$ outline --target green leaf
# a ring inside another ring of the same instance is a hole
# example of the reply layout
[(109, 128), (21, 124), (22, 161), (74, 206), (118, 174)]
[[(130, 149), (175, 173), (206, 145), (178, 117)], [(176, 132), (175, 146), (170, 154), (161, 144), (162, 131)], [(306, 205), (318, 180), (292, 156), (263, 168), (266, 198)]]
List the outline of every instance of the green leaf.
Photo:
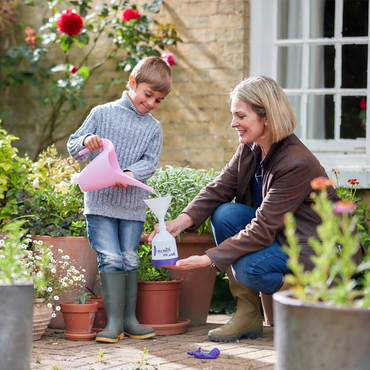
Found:
[(77, 74), (81, 76), (86, 80), (90, 75), (90, 69), (86, 66), (82, 66), (84, 67), (79, 68), (77, 73), (79, 73)]

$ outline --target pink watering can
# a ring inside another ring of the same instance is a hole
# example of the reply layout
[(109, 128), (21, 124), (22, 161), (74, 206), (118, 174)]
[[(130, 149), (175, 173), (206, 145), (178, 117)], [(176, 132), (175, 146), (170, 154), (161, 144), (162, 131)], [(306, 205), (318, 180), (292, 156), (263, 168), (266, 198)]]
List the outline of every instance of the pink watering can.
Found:
[[(107, 139), (102, 139), (103, 145), (103, 151), (85, 167), (79, 176), (77, 181), (82, 191), (85, 192), (100, 189), (111, 186), (117, 182), (121, 182), (125, 184), (140, 187), (153, 193), (153, 188), (125, 174), (121, 169), (118, 162), (114, 147), (111, 141)], [(80, 156), (86, 153), (90, 150), (87, 147), (79, 152)]]

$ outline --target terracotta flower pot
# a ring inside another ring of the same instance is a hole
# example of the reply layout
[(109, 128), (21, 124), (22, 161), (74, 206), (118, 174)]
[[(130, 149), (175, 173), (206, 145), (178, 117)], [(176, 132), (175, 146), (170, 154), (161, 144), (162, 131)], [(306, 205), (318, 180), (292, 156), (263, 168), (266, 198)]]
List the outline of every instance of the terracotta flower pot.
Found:
[(46, 303), (44, 298), (37, 298), (34, 303), (33, 310), (33, 341), (41, 339), (42, 336), (46, 330), (51, 320), (51, 315), (53, 311), (53, 307), (48, 307)]
[(180, 289), (183, 279), (177, 279), (179, 280), (163, 281), (148, 281), (138, 282), (138, 289), (136, 313), (138, 321), (142, 324), (171, 324), (177, 322), (179, 315), (179, 305)]
[(107, 319), (105, 314), (103, 298), (102, 296), (98, 296), (98, 298), (92, 297), (92, 301), (97, 301), (98, 305), (98, 310), (96, 313), (93, 325), (93, 331), (98, 332), (103, 331), (107, 324)]
[(86, 304), (76, 304), (75, 301), (66, 301), (60, 303), (61, 309), (66, 327), (66, 335), (67, 339), (80, 340), (79, 335), (86, 336), (85, 340), (95, 338), (96, 332), (92, 333), (92, 329), (95, 317), (95, 315), (98, 310), (98, 302), (89, 300)]
[[(170, 269), (170, 278), (175, 279), (183, 278), (184, 280), (181, 286), (180, 295), (180, 299), (179, 316), (190, 319), (190, 326), (200, 326), (205, 325), (209, 311), (217, 272), (216, 268), (205, 267), (184, 271)], [(179, 259), (187, 258), (192, 255), (203, 255), (206, 250), (216, 246), (212, 234), (192, 234), (188, 233), (183, 235), (180, 242), (176, 239)], [(145, 242), (148, 238), (148, 234), (143, 234), (140, 241)]]
[(179, 307), (180, 289), (183, 279), (167, 281), (144, 281), (138, 283), (138, 291), (136, 311), (136, 315), (139, 322), (144, 326), (152, 327), (155, 331), (156, 335), (167, 335), (180, 334), (185, 332), (190, 322), (190, 319), (179, 318)]
[[(70, 259), (76, 261), (75, 265), (78, 270), (81, 267), (87, 271), (84, 274), (86, 282), (85, 284), (89, 289), (93, 290), (97, 271), (97, 253), (91, 248), (87, 238), (81, 237), (61, 237), (39, 236), (37, 235), (32, 238), (36, 240), (41, 240), (49, 245), (53, 245), (54, 250), (62, 249), (63, 251), (62, 255), (69, 255)], [(58, 311), (55, 318), (50, 321), (49, 326), (51, 328), (65, 329), (66, 327), (63, 319), (63, 315)], [(60, 302), (70, 300), (78, 296), (79, 292), (77, 290), (69, 293), (63, 293), (60, 297)]]

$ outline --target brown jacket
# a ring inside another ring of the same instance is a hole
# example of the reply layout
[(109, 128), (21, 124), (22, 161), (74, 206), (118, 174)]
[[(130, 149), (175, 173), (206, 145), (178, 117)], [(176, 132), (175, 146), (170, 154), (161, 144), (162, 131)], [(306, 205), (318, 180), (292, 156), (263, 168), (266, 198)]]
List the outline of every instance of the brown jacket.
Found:
[[(317, 237), (316, 228), (321, 222), (320, 217), (310, 208), (313, 202), (309, 195), (313, 190), (310, 185), (311, 181), (320, 176), (327, 176), (325, 171), (317, 159), (294, 134), (273, 145), (261, 163), (261, 167), (263, 180), (262, 189), (263, 202), (257, 210), (255, 219), (236, 235), (227, 239), (217, 247), (209, 249), (206, 253), (222, 273), (235, 261), (242, 256), (262, 249), (270, 245), (276, 237), (280, 245), (287, 245), (284, 233), (284, 216), (288, 211), (294, 214), (296, 221), (296, 233), (299, 238), (299, 243), (302, 248), (300, 258), (306, 269), (311, 269), (313, 265), (309, 257), (313, 252), (307, 241), (309, 237)], [(254, 175), (260, 150), (259, 146), (254, 143), (240, 144), (232, 159), (215, 180), (203, 189), (183, 211), (191, 216), (195, 223), (195, 228), (199, 227), (218, 206), (234, 199), (238, 203), (248, 204), (248, 188)], [(340, 199), (333, 186), (327, 189), (329, 199), (335, 202)], [(356, 257), (357, 262), (361, 259), (363, 252), (362, 248)]]

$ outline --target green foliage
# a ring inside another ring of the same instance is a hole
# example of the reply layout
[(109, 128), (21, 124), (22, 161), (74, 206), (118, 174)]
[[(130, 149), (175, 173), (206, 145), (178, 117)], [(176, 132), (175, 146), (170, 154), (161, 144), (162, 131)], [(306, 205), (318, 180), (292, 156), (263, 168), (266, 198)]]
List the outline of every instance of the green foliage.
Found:
[[(212, 169), (208, 171), (201, 169), (194, 169), (187, 167), (168, 166), (165, 169), (159, 168), (155, 173), (148, 181), (149, 186), (153, 187), (162, 197), (173, 196), (165, 217), (170, 220), (175, 219), (181, 212), (194, 198), (200, 191), (204, 187), (214, 180), (218, 174)], [(148, 208), (144, 227), (144, 231), (149, 233), (154, 230), (154, 226), (158, 221), (153, 212)], [(197, 230), (198, 234), (212, 232), (210, 222), (210, 218), (208, 218), (204, 224)], [(152, 192), (148, 198), (153, 198), (157, 196)]]
[(216, 278), (209, 312), (212, 313), (219, 314), (223, 313), (229, 315), (233, 315), (236, 311), (236, 301), (232, 295), (230, 291), (229, 284), (229, 279), (226, 273), (222, 273), (218, 271), (216, 275)]
[(76, 301), (72, 304), (85, 304), (90, 302), (88, 302), (91, 298), (91, 297), (90, 293), (86, 292), (82, 292), (78, 297), (74, 298)]
[[(358, 283), (354, 277), (355, 273), (366, 268), (363, 264), (358, 268), (352, 259), (359, 249), (359, 237), (356, 232), (357, 224), (357, 217), (351, 217), (345, 207), (351, 204), (350, 202), (343, 204), (343, 209), (334, 208), (334, 204), (327, 198), (326, 187), (318, 194), (312, 192), (311, 196), (314, 202), (313, 208), (323, 221), (317, 228), (319, 239), (309, 238), (308, 242), (315, 252), (315, 256), (310, 257), (315, 267), (310, 271), (304, 271), (304, 267), (299, 262), (299, 256), (301, 248), (298, 244), (298, 240), (295, 234), (295, 221), (292, 214), (286, 214), (286, 234), (289, 247), (282, 247), (289, 257), (288, 264), (293, 273), (287, 276), (287, 281), (293, 284), (292, 290), (295, 297), (310, 302), (322, 302), (340, 306), (370, 307), (370, 290), (368, 285), (358, 290)], [(366, 282), (370, 282), (370, 272), (366, 271), (364, 278)]]
[(146, 242), (138, 247), (139, 266), (138, 269), (138, 281), (169, 281), (169, 273), (168, 269), (158, 266), (153, 266), (152, 263), (151, 250), (150, 246)]
[(29, 234), (36, 235), (61, 236), (86, 236), (85, 219), (83, 215), (83, 194), (76, 182), (75, 176), (80, 172), (80, 163), (71, 158), (64, 159), (58, 155), (54, 146), (48, 148), (41, 153), (38, 162), (32, 162), (27, 155), (22, 159), (16, 155), (10, 155), (14, 152), (10, 141), (2, 140), (8, 136), (4, 130), (0, 130), (0, 142), (6, 142), (0, 148), (1, 160), (4, 166), (4, 171), (0, 170), (0, 180), (6, 192), (0, 200), (0, 225), (14, 219), (22, 219), (26, 220), (24, 227)]
[[(126, 21), (121, 20), (123, 12), (130, 8), (136, 9), (136, 5), (127, 1), (115, 0), (105, 3), (100, 3), (92, 10), (92, 0), (75, 1), (67, 0), (39, 0), (38, 4), (39, 8), (44, 8), (45, 16), (41, 24), (31, 26), (23, 43), (6, 49), (0, 56), (1, 68), (0, 90), (4, 92), (15, 86), (34, 86), (38, 92), (37, 100), (41, 109), (49, 108), (43, 122), (41, 122), (41, 134), (36, 155), (49, 146), (65, 138), (80, 126), (80, 121), (68, 133), (59, 131), (61, 127), (73, 111), (79, 110), (86, 114), (90, 107), (85, 111), (87, 105), (85, 93), (87, 84), (93, 74), (107, 63), (112, 61), (116, 66), (116, 74), (108, 84), (98, 82), (97, 87), (107, 89), (111, 86), (125, 82), (121, 77), (123, 72), (130, 72), (141, 59), (148, 56), (160, 56), (166, 45), (174, 45), (181, 41), (173, 24), (159, 24), (143, 12), (158, 13), (163, 0), (155, 0), (151, 3), (143, 5), (140, 17)], [(62, 12), (66, 8), (74, 9), (82, 18), (84, 27), (79, 34), (72, 36), (60, 32), (57, 24)], [(62, 50), (63, 60), (50, 60), (50, 52), (56, 46)], [(104, 49), (95, 50), (98, 43), (107, 45)], [(25, 6), (35, 6), (34, 2), (28, 1)]]

